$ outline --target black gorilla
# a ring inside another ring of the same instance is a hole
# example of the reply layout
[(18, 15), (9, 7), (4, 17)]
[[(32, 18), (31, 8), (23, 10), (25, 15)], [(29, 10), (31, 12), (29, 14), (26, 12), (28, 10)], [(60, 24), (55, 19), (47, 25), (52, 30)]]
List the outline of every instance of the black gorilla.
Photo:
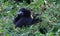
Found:
[(22, 2), (24, 1), (29, 4), (34, 0), (13, 0), (16, 2)]
[[(34, 24), (42, 21), (43, 20), (38, 19), (40, 18), (35, 19), (36, 16), (35, 15), (32, 19), (31, 15), (31, 11), (29, 9), (25, 8), (21, 8), (17, 14), (17, 16), (14, 20), (15, 28), (18, 27), (26, 26)], [(36, 13), (36, 15), (37, 15), (37, 14)]]

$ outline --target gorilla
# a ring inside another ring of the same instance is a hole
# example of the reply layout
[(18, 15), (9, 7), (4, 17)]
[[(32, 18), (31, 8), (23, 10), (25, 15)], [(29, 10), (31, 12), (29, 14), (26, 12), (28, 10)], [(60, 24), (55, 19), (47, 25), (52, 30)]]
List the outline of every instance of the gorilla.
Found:
[(35, 14), (35, 16), (32, 16), (31, 12), (32, 11), (26, 8), (21, 8), (17, 14), (17, 15), (16, 19), (15, 17), (13, 23), (15, 24), (15, 28), (25, 26), (25, 27), (31, 25), (35, 24), (42, 21), (42, 19), (36, 18), (34, 18), (40, 14)]

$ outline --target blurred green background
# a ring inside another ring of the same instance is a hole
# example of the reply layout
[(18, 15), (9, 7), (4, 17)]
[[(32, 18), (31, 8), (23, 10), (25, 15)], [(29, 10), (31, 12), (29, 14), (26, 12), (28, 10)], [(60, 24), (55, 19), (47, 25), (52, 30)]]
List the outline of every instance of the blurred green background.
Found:
[[(25, 2), (22, 3), (18, 2), (20, 3), (15, 3), (14, 0), (7, 0), (9, 1), (5, 0), (0, 0), (0, 36), (60, 36), (60, 0), (32, 0), (35, 1), (30, 3), (30, 4), (25, 3)], [(39, 17), (41, 17), (43, 21), (34, 25), (33, 25), (29, 27), (23, 28), (25, 27), (21, 28), (17, 28), (15, 29), (14, 27), (13, 20), (16, 16), (16, 15), (20, 8), (21, 8), (24, 7), (31, 9), (32, 13), (38, 13), (42, 15)], [(39, 28), (40, 27), (44, 27), (49, 31), (45, 34), (40, 33)], [(46, 8), (46, 10), (43, 9)], [(44, 4), (45, 1), (45, 6)], [(41, 14), (41, 13), (42, 13), (43, 14)]]

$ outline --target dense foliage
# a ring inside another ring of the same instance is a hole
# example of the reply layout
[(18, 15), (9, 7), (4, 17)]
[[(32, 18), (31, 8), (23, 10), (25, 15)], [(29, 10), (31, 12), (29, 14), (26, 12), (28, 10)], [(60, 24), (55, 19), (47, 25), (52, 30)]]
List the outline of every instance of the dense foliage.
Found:
[[(44, 35), (49, 36), (60, 36), (60, 0), (45, 0), (47, 1), (39, 0), (34, 0), (34, 2), (29, 3), (31, 4), (26, 4), (25, 2), (21, 3), (16, 3), (12, 0), (7, 0), (9, 1), (5, 0), (0, 0), (0, 36), (46, 36)], [(17, 28), (17, 29), (14, 28), (13, 19), (15, 18), (16, 14), (19, 10), (19, 9), (23, 7), (26, 7), (31, 9), (32, 13), (37, 13), (41, 14), (40, 17), (40, 19), (41, 17), (43, 21), (34, 25), (30, 26), (31, 27), (27, 27), (25, 28), (26, 27), (21, 28)], [(39, 30), (39, 28), (42, 28), (40, 27), (45, 27), (47, 29), (47, 33), (46, 34), (42, 34)], [(46, 8), (46, 10), (44, 10), (42, 9)], [(44, 3), (45, 1), (45, 5), (43, 5)]]

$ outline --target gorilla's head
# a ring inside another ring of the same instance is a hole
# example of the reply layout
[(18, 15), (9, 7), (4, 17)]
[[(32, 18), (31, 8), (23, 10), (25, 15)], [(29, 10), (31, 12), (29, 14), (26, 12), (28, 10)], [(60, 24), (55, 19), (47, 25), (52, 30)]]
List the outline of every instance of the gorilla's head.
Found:
[(31, 11), (29, 9), (25, 8), (21, 8), (18, 13), (18, 15), (20, 15), (24, 17), (30, 17), (31, 15)]

